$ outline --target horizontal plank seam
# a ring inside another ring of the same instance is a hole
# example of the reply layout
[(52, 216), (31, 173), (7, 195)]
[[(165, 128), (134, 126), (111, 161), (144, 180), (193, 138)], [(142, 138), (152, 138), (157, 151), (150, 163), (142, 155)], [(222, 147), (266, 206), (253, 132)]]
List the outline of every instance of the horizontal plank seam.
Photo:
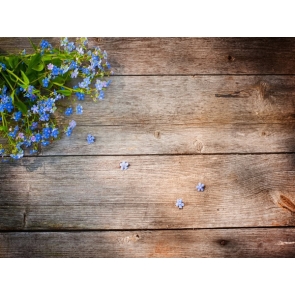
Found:
[(137, 126), (141, 126), (145, 127), (150, 126), (170, 126), (168, 127), (178, 126), (195, 127), (207, 129), (207, 126), (203, 126), (206, 125), (219, 125), (220, 127), (220, 124), (234, 126), (246, 126), (267, 125), (290, 125), (290, 122), (253, 122), (255, 123), (248, 122), (250, 123), (235, 122), (231, 123), (227, 122), (222, 122), (216, 121), (212, 122), (208, 121), (204, 121), (206, 122), (189, 124), (187, 123), (173, 123), (169, 124), (161, 122), (157, 123), (129, 123), (127, 122), (123, 124), (101, 124), (103, 125), (97, 124), (80, 124), (76, 126), (81, 127), (118, 127), (133, 126), (131, 125)]
[(41, 230), (36, 229), (14, 230), (0, 230), (0, 234), (3, 233), (18, 233), (29, 232), (27, 233), (42, 232), (46, 233), (55, 232), (78, 232), (76, 233), (83, 232), (122, 232), (129, 231), (133, 232), (142, 231), (183, 231), (206, 230), (240, 230), (263, 229), (294, 229), (295, 231), (295, 226), (258, 226), (256, 227), (221, 227), (199, 228), (151, 228), (127, 229), (81, 229), (55, 229), (57, 230), (52, 229), (48, 230), (40, 229)]
[[(234, 152), (226, 153), (182, 153), (160, 154), (91, 154), (69, 155), (48, 155), (30, 156), (26, 156), (22, 157), (27, 159), (34, 158), (40, 158), (61, 157), (131, 157), (152, 156), (158, 156), (156, 157), (169, 156), (211, 156), (220, 155), (224, 156), (235, 155), (245, 155), (243, 156), (250, 155), (270, 155), (295, 154), (295, 150), (294, 152), (266, 152), (244, 153), (238, 153)], [(9, 157), (3, 157), (3, 159), (12, 159)], [(19, 162), (15, 162), (13, 163), (17, 163)]]
[(221, 74), (219, 73), (211, 73), (202, 74), (191, 73), (187, 74), (145, 74), (147, 75), (139, 74), (115, 74), (111, 76), (109, 76), (109, 78), (114, 77), (160, 77), (178, 77), (205, 76), (203, 77), (210, 76), (292, 76), (290, 77), (295, 76), (295, 74), (285, 73), (261, 73), (257, 74), (253, 73), (239, 73), (241, 74), (233, 73), (234, 74), (226, 73)]

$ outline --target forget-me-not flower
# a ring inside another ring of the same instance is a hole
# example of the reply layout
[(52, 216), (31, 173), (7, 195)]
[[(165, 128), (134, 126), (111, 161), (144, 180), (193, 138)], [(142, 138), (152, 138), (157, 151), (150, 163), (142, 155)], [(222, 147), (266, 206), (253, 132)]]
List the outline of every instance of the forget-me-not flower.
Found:
[(175, 205), (180, 209), (182, 209), (184, 207), (184, 203), (183, 203), (182, 199), (177, 199), (177, 200)]
[(197, 190), (200, 191), (204, 191), (205, 185), (201, 183), (198, 183), (198, 185), (196, 187)]

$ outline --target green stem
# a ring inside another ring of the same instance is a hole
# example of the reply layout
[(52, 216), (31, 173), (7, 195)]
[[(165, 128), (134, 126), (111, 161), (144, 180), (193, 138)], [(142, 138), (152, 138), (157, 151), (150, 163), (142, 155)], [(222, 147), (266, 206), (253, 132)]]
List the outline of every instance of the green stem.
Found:
[(16, 75), (11, 71), (7, 69), (6, 70), (6, 71), (16, 78), (16, 79), (20, 81), (25, 85), (26, 83), (22, 80)]
[(8, 84), (12, 91), (14, 90), (14, 89), (6, 77), (2, 71), (0, 72)]

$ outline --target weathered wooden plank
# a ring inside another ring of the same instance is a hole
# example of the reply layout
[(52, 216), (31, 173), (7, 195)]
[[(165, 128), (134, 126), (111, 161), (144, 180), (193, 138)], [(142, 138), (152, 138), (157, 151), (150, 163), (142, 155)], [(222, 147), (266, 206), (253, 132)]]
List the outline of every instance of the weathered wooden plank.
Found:
[[(22, 229), (154, 229), (244, 227), (269, 226), (295, 226), (295, 196), (295, 154), (290, 154), (268, 155), (215, 155), (179, 156), (147, 156), (77, 157), (50, 157), (28, 158), (12, 164), (2, 163), (0, 167), (0, 207), (13, 216), (20, 211), (24, 216), (20, 215), (20, 222), (26, 217)], [(127, 171), (121, 171), (118, 164), (123, 160), (127, 161), (131, 164)], [(175, 207), (175, 201), (180, 198), (184, 199), (185, 207), (181, 210)], [(205, 192), (198, 192), (195, 187), (199, 181), (206, 185)], [(6, 221), (0, 216), (2, 227), (6, 227)]]
[(153, 77), (129, 77), (113, 77), (111, 86), (107, 89), (105, 100), (95, 103), (89, 99), (81, 103), (84, 110), (82, 115), (71, 116), (81, 125), (115, 125), (138, 124), (186, 124), (209, 123), (256, 123), (295, 122), (295, 87), (294, 78), (290, 76), (205, 76)]
[(211, 257), (286, 257), (295, 258), (295, 232), (294, 228), (285, 229), (279, 228), (264, 228), (262, 229), (235, 229), (201, 230), (138, 231), (86, 232), (30, 232), (0, 233), (0, 257), (111, 257)]
[[(260, 153), (283, 152), (295, 152), (295, 124), (231, 124), (201, 123), (193, 125), (169, 125), (161, 124), (157, 125), (151, 124), (134, 124), (122, 126), (77, 126), (71, 137), (63, 136), (61, 140), (55, 142), (51, 145), (42, 149), (42, 155), (125, 155), (158, 154), (196, 154), (203, 153), (207, 154), (214, 153)], [(96, 140), (95, 143), (88, 145), (86, 138), (89, 133), (95, 136)]]
[[(294, 54), (295, 42), (295, 38), (90, 38), (89, 47), (99, 46), (108, 52), (110, 62), (115, 73), (121, 75), (176, 75), (183, 74), (187, 75), (194, 74), (295, 74), (295, 58)], [(0, 52), (6, 51), (11, 52), (18, 52), (26, 48), (28, 51), (31, 47), (27, 38), (0, 38)], [(58, 45), (60, 38), (45, 38), (53, 44)], [(41, 38), (33, 38), (37, 43)]]

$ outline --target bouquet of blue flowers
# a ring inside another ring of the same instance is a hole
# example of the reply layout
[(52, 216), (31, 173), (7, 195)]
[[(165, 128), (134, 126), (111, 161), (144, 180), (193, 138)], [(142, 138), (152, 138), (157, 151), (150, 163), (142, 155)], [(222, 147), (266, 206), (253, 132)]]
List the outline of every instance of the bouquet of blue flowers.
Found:
[[(71, 42), (66, 38), (62, 38), (59, 48), (54, 48), (48, 41), (43, 40), (37, 45), (30, 41), (35, 53), (27, 54), (25, 50), (20, 53), (0, 56), (0, 137), (7, 138), (7, 144), (0, 145), (0, 156), (9, 156), (15, 160), (23, 157), (25, 148), (29, 150), (30, 154), (38, 153), (40, 146), (46, 146), (60, 137), (63, 132), (69, 137), (76, 125), (75, 121), (71, 120), (66, 128), (60, 130), (54, 114), (58, 107), (58, 101), (66, 99), (83, 101), (86, 95), (95, 101), (104, 99), (104, 92), (111, 82), (104, 79), (112, 73), (106, 52), (97, 47), (91, 50), (87, 48), (88, 44), (87, 38), (77, 38), (76, 42)], [(63, 112), (65, 116), (73, 115), (73, 107), (67, 107)], [(79, 103), (75, 110), (77, 114), (83, 114), (83, 106)], [(87, 136), (88, 143), (94, 142), (94, 138), (91, 134)]]

